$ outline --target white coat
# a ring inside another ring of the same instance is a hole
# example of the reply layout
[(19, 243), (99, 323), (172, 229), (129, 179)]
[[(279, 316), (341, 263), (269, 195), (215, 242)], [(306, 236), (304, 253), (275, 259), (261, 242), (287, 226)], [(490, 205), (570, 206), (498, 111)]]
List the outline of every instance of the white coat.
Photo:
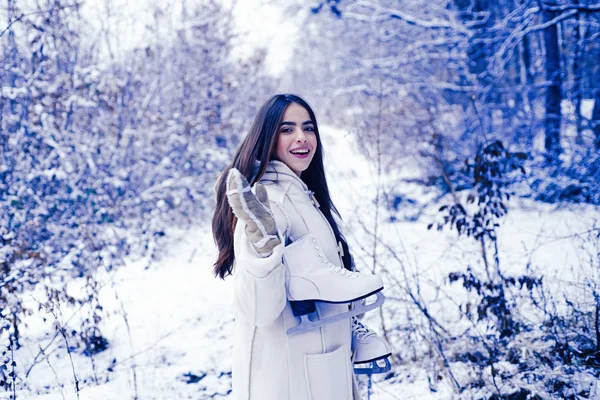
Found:
[[(232, 393), (235, 400), (347, 400), (358, 399), (351, 357), (351, 344), (352, 336), (350, 319), (346, 319), (309, 331), (290, 336), (285, 334), (288, 329), (299, 324), (300, 319), (294, 316), (286, 296), (286, 269), (282, 262), (284, 243), (275, 248), (271, 256), (260, 258), (245, 234), (245, 224), (238, 220), (234, 236), (235, 265), (234, 269), (236, 316), (234, 334), (232, 377), (233, 383)], [(289, 236), (293, 241), (309, 233), (315, 235), (327, 260), (336, 265), (343, 265), (332, 228), (312, 199), (312, 194), (302, 180), (282, 162), (271, 161), (265, 174), (260, 181), (266, 188), (281, 239)], [(327, 316), (347, 311), (349, 306), (343, 304), (316, 303), (319, 316)]]

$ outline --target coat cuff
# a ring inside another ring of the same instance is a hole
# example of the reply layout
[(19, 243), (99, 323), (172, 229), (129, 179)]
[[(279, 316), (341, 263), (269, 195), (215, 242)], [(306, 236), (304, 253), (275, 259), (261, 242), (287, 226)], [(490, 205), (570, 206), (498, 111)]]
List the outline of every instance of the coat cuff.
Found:
[(246, 271), (257, 278), (263, 278), (270, 274), (273, 270), (282, 265), (283, 252), (284, 248), (284, 243), (281, 243), (275, 247), (270, 255), (266, 257), (261, 256), (256, 250), (250, 241), (246, 238), (243, 242), (243, 253), (251, 255), (251, 256), (244, 259), (243, 266)]

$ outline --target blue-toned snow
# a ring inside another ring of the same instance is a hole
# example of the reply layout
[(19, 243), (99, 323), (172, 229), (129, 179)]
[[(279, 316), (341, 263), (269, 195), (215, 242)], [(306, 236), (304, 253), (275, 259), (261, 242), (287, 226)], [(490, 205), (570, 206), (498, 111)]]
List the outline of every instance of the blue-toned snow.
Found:
[[(54, 338), (43, 333), (51, 330), (51, 315), (44, 324), (39, 313), (27, 320), (28, 326), (22, 333), (24, 347), (17, 353), (18, 373), (27, 389), (17, 393), (18, 398), (48, 400), (75, 399), (74, 370), (80, 385), (79, 399), (97, 400), (150, 399), (227, 399), (231, 383), (231, 351), (234, 315), (232, 282), (212, 278), (211, 267), (216, 255), (209, 222), (201, 226), (185, 231), (172, 229), (173, 242), (162, 261), (147, 268), (147, 261), (137, 261), (102, 276), (101, 303), (111, 315), (101, 322), (102, 332), (111, 344), (107, 350), (90, 358), (73, 351), (73, 369), (61, 336)], [(447, 273), (480, 263), (479, 247), (469, 238), (457, 238), (454, 231), (428, 231), (425, 226), (436, 218), (437, 206), (425, 210), (419, 222), (385, 223), (384, 211), (380, 209), (377, 233), (383, 242), (378, 244), (378, 264), (375, 271), (385, 276), (388, 302), (383, 306), (387, 328), (407, 326), (407, 310), (415, 310), (403, 294), (407, 286), (421, 285), (420, 293), (437, 319), (458, 329), (466, 323), (458, 318), (456, 303), (466, 296), (459, 284), (448, 285)], [(599, 281), (598, 271), (588, 268), (585, 245), (575, 233), (584, 232), (598, 219), (598, 209), (576, 205), (567, 210), (556, 210), (555, 206), (516, 199), (510, 202), (509, 212), (500, 230), (500, 246), (505, 272), (511, 274), (524, 273), (526, 264), (545, 273), (545, 282), (558, 292), (576, 290), (569, 284), (578, 279), (577, 274)], [(367, 160), (357, 149), (361, 144), (342, 131), (322, 125), (327, 171), (333, 198), (344, 218), (344, 229), (360, 269), (367, 271), (372, 269), (376, 209), (374, 203), (378, 185), (388, 190), (396, 177), (385, 174), (378, 179), (374, 160)], [(426, 360), (413, 361), (406, 357), (410, 346), (422, 347), (423, 343), (415, 343), (399, 329), (390, 334), (396, 351), (404, 357), (395, 366), (398, 377), (393, 384), (378, 377), (374, 378), (371, 399), (454, 399), (447, 376), (440, 372), (441, 379), (431, 384), (429, 378), (434, 370), (442, 371), (442, 366), (431, 365), (425, 370)], [(64, 308), (61, 322), (78, 329), (82, 316), (76, 310)], [(381, 333), (380, 312), (368, 313), (364, 321), (373, 329)], [(403, 187), (403, 191), (417, 198), (425, 195), (417, 185)], [(383, 249), (383, 244), (389, 245), (402, 261), (403, 268)], [(453, 371), (459, 379), (469, 371), (463, 366), (454, 362)], [(30, 298), (31, 304), (44, 299), (43, 294), (35, 292)], [(405, 177), (418, 174), (408, 166), (400, 174)], [(83, 283), (74, 281), (71, 290), (78, 291)], [(31, 367), (41, 348), (45, 349), (35, 366)], [(381, 268), (388, 268), (397, 279), (392, 279)], [(0, 398), (8, 398), (8, 393), (1, 393)]]

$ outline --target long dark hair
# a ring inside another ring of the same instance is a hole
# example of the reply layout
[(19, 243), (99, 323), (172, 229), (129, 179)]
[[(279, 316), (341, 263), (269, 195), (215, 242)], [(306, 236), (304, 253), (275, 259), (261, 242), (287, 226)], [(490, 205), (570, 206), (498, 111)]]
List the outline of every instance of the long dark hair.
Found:
[[(214, 240), (219, 250), (218, 258), (214, 266), (214, 275), (223, 278), (232, 273), (234, 260), (233, 239), (233, 234), (237, 220), (228, 204), (225, 193), (226, 189), (226, 178), (230, 168), (237, 168), (248, 181), (252, 185), (260, 180), (267, 168), (269, 160), (273, 158), (279, 130), (279, 126), (286, 108), (292, 103), (297, 103), (306, 109), (313, 123), (317, 141), (317, 146), (314, 157), (307, 169), (301, 173), (301, 178), (309, 189), (313, 191), (322, 212), (333, 229), (337, 241), (342, 243), (344, 253), (343, 260), (345, 268), (353, 270), (353, 261), (348, 249), (347, 243), (333, 217), (333, 213), (341, 218), (338, 211), (331, 200), (323, 166), (323, 150), (316, 118), (312, 108), (301, 98), (292, 94), (279, 94), (272, 97), (261, 106), (247, 135), (236, 151), (231, 164), (225, 168), (219, 177), (216, 184), (216, 207), (212, 221), (212, 228)], [(259, 160), (258, 174), (255, 169), (256, 160)]]

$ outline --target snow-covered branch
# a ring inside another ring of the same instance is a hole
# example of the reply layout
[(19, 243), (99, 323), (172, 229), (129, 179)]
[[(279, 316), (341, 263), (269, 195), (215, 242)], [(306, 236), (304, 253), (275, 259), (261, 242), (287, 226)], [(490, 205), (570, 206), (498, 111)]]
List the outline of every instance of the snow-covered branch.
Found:
[[(436, 18), (425, 19), (401, 10), (382, 6), (375, 2), (360, 0), (350, 5), (344, 13), (345, 18), (353, 19), (364, 22), (376, 23), (380, 23), (386, 19), (399, 20), (411, 25), (427, 29), (448, 29), (465, 34), (469, 33), (467, 29), (461, 24), (448, 19)], [(372, 14), (363, 14), (357, 10), (372, 10)]]

